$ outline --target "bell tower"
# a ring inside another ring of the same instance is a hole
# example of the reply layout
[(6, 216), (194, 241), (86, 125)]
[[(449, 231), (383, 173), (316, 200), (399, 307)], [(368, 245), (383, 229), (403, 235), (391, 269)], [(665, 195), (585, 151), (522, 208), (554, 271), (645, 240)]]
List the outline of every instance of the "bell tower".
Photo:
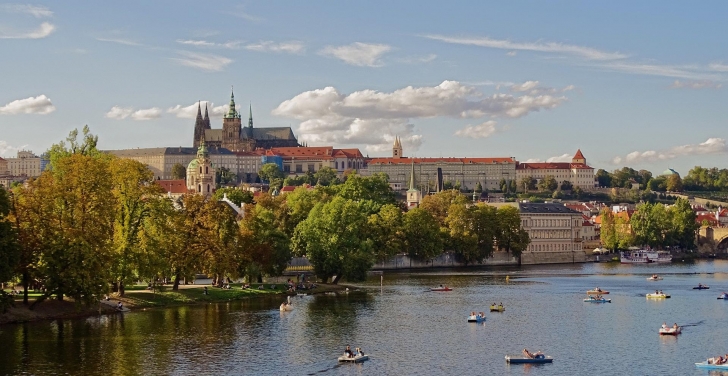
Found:
[(393, 151), (392, 158), (397, 159), (403, 158), (402, 157), (403, 151), (400, 139), (396, 136), (394, 142), (393, 147)]
[(224, 116), (223, 123), (222, 147), (234, 151), (239, 151), (240, 147), (242, 126), (241, 125), (241, 118), (240, 114), (236, 109), (234, 98), (234, 93), (231, 88), (231, 96), (228, 113)]

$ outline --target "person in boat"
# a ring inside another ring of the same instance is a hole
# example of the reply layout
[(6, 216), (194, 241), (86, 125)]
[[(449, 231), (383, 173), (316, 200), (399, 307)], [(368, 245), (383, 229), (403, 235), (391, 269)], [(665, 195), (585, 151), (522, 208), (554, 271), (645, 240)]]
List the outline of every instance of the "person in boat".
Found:
[(533, 354), (535, 360), (536, 359), (544, 359), (545, 357), (545, 355), (540, 350)]
[(118, 302), (117, 306), (117, 310), (121, 311), (123, 310), (123, 306), (122, 302)]
[(350, 350), (350, 345), (347, 345), (345, 351), (345, 355), (347, 355), (347, 357), (351, 358), (355, 356), (351, 349)]
[(663, 322), (662, 326), (661, 327), (662, 329), (666, 329), (668, 328), (666, 324), (666, 322)]
[(677, 330), (679, 328), (677, 324), (678, 323), (674, 323), (673, 328), (675, 330)]
[(663, 294), (663, 291), (661, 290), (659, 290), (659, 294)]
[(698, 288), (704, 287), (703, 286), (700, 282), (698, 285)]
[(534, 355), (527, 350), (525, 347), (522, 352), (523, 356), (530, 359), (534, 359)]
[(655, 292), (656, 295), (659, 294), (657, 289)]
[(473, 311), (473, 313), (472, 311), (470, 315), (471, 317), (476, 315), (477, 314)]

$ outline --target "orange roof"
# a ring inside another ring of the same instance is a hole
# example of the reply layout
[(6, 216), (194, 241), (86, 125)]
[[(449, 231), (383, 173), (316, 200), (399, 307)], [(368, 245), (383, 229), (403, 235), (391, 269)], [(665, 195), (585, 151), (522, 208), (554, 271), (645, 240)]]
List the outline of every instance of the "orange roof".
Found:
[(293, 192), (297, 187), (298, 186), (283, 186), (280, 192)]
[(186, 185), (186, 181), (183, 179), (176, 179), (174, 180), (156, 180), (155, 182), (163, 188), (167, 193), (178, 194), (187, 193), (188, 191)]
[(574, 159), (586, 159), (579, 148), (573, 158)]
[(359, 149), (333, 149), (333, 155), (336, 157), (360, 158), (364, 158), (360, 151)]
[(587, 221), (583, 221), (582, 227), (583, 226), (594, 226), (591, 222)]
[(485, 164), (508, 163), (515, 163), (514, 159), (508, 157), (506, 158), (397, 158), (399, 159), (391, 158), (375, 158), (370, 160), (368, 164), (409, 164), (434, 163), (450, 163), (473, 164)]
[(358, 158), (364, 158), (359, 150), (360, 149), (335, 149), (331, 146), (326, 146), (324, 147), (280, 147), (263, 150), (256, 150), (256, 153), (261, 153), (261, 155), (276, 156), (280, 156), (285, 158), (308, 159), (331, 159), (335, 157)]
[(516, 169), (525, 170), (557, 169), (594, 169), (586, 164), (579, 163), (559, 162), (545, 162), (529, 163), (525, 162), (523, 163), (519, 163), (516, 167)]
[(719, 224), (714, 214), (710, 213), (701, 213), (696, 215), (696, 221), (697, 223), (701, 223), (704, 221), (708, 221), (711, 225), (715, 225)]

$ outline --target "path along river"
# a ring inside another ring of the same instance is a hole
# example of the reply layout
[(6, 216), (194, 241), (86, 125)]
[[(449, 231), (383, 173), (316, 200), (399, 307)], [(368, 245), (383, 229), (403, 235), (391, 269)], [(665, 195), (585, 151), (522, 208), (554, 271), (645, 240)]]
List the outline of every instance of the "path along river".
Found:
[[(380, 276), (373, 276), (360, 291), (345, 294), (295, 297), (295, 311), (282, 313), (277, 310), (282, 298), (139, 311), (102, 317), (0, 326), (0, 374), (156, 375), (173, 374), (191, 375), (228, 374), (272, 375), (646, 375), (706, 375), (710, 373), (696, 369), (694, 363), (728, 351), (728, 303), (715, 298), (728, 287), (728, 261), (703, 261), (694, 263), (642, 266), (606, 264), (539, 266), (509, 269), (468, 269), (405, 273), (386, 273), (380, 290)], [(553, 364), (530, 366), (505, 364), (504, 355), (526, 348), (543, 351), (556, 359)], [(362, 364), (337, 364), (336, 360), (346, 344), (363, 347), (372, 359)], [(466, 323), (469, 311), (485, 311), (491, 302), (504, 302), (505, 313), (488, 313), (485, 324)], [(596, 286), (610, 291), (611, 304), (584, 303), (585, 291)], [(657, 332), (662, 323), (686, 325), (680, 337), (660, 337)], [(657, 289), (672, 294), (671, 300), (649, 301), (643, 295)], [(444, 293), (428, 292), (427, 288), (441, 284), (452, 286), (455, 291)], [(645, 281), (654, 272), (665, 278), (658, 282)], [(709, 284), (710, 290), (692, 290), (699, 283)]]

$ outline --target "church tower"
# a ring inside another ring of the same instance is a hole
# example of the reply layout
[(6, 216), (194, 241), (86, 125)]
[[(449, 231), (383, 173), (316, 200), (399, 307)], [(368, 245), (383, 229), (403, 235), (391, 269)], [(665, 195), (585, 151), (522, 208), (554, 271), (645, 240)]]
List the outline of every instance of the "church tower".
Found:
[[(202, 116), (201, 111), (200, 103), (198, 101), (198, 112), (196, 118), (194, 132), (193, 147), (199, 147), (200, 141), (204, 139), (205, 121)], [(207, 129), (209, 129), (209, 118), (207, 121), (208, 126)], [(206, 110), (206, 119), (207, 117), (207, 108)]]
[(576, 153), (572, 159), (572, 164), (582, 164), (586, 165), (586, 160), (580, 149), (578, 149)]
[(236, 109), (234, 98), (234, 94), (231, 90), (231, 96), (228, 113), (224, 117), (223, 124), (222, 147), (234, 151), (240, 151), (241, 132), (242, 130), (241, 121), (241, 117), (239, 113)]
[(186, 185), (188, 190), (207, 196), (212, 195), (215, 189), (215, 169), (211, 162), (207, 148), (204, 139), (202, 139), (198, 148), (197, 157), (188, 164), (186, 175)]
[(414, 157), (411, 164), (411, 170), (409, 190), (407, 192), (407, 208), (410, 209), (418, 207), (421, 199), (421, 195), (420, 191), (415, 188), (415, 172)]
[(204, 129), (211, 129), (210, 119), (208, 113), (208, 104), (206, 101), (206, 107), (203, 121), (204, 123)]
[(403, 152), (401, 142), (399, 138), (395, 136), (395, 140), (393, 146), (393, 151), (392, 158), (397, 159), (402, 158), (402, 154)]

